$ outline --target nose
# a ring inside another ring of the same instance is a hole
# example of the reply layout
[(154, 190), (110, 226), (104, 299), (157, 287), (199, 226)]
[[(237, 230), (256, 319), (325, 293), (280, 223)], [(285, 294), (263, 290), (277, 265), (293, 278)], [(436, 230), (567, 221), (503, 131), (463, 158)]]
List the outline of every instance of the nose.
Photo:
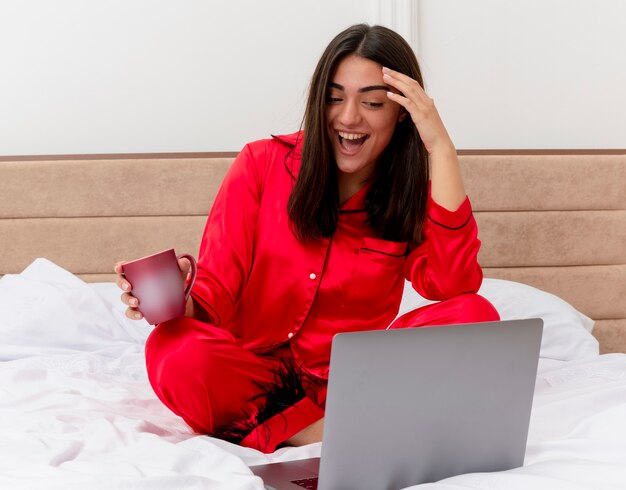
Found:
[(347, 101), (341, 105), (341, 109), (338, 116), (338, 120), (341, 125), (345, 127), (350, 127), (358, 125), (361, 121), (361, 115), (359, 109), (358, 103), (355, 101)]

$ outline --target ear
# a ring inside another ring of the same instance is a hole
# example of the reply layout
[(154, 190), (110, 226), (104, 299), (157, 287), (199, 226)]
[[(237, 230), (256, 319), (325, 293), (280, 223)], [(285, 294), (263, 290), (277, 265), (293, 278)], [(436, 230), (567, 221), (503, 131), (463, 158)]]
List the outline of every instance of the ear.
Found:
[(408, 113), (404, 107), (401, 107), (397, 122), (402, 122), (405, 120)]

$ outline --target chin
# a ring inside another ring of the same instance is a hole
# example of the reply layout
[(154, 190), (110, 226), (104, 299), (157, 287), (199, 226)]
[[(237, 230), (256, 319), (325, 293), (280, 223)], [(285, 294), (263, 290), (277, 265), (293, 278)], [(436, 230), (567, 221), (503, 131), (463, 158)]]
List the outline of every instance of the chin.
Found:
[(361, 160), (359, 161), (343, 161), (340, 159), (336, 159), (338, 170), (343, 173), (348, 175), (360, 173), (364, 172), (370, 165)]

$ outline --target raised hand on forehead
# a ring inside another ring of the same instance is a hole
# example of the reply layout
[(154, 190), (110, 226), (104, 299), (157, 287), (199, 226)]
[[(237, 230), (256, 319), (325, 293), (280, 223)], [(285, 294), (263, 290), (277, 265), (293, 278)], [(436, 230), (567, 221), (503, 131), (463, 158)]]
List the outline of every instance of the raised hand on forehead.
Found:
[(385, 83), (399, 91), (401, 95), (394, 92), (387, 92), (389, 99), (398, 103), (407, 111), (416, 127), (427, 150), (431, 154), (440, 150), (449, 151), (453, 144), (435, 106), (433, 99), (428, 96), (418, 82), (406, 75), (388, 68), (383, 68), (383, 79)]

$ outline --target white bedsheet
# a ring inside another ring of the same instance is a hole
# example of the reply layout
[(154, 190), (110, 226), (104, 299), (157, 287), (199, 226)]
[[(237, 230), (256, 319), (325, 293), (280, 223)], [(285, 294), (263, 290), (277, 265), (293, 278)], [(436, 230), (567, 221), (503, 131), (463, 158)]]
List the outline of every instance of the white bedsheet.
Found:
[[(271, 456), (194, 433), (156, 399), (147, 381), (143, 360), (143, 343), (151, 328), (144, 322), (133, 322), (124, 318), (117, 288), (112, 284), (87, 284), (46, 260), (38, 259), (21, 274), (0, 279), (0, 489), (96, 488), (137, 489), (262, 489), (261, 481), (250, 473), (247, 465), (320, 455), (320, 443), (300, 448), (283, 448)], [(436, 483), (412, 487), (430, 489), (626, 489), (626, 355), (614, 354), (569, 361), (541, 360), (524, 467), (501, 473), (462, 475)]]

